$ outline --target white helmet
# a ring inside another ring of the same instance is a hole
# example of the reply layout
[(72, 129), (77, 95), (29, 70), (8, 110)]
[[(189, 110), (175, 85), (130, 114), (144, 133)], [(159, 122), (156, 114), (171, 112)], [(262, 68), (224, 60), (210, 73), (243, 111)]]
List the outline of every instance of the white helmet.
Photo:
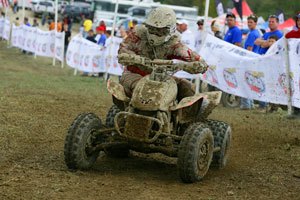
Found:
[(160, 7), (154, 9), (150, 11), (148, 16), (144, 23), (147, 29), (147, 37), (150, 44), (150, 45), (154, 46), (158, 46), (168, 41), (171, 37), (173, 35), (176, 33), (176, 17), (175, 13), (172, 9), (165, 7)]

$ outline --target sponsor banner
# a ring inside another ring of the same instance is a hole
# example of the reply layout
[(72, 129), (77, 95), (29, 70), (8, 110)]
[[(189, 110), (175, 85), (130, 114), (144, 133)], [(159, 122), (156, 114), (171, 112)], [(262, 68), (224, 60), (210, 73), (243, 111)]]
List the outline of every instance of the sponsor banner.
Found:
[(79, 66), (80, 56), (80, 48), (82, 41), (80, 36), (78, 35), (73, 38), (72, 39), (69, 44), (68, 47), (66, 54), (66, 61), (68, 65), (72, 68), (77, 68)]
[(289, 48), (290, 68), (290, 73), (291, 91), (290, 89), (292, 96), (292, 105), (296, 107), (300, 108), (300, 39), (288, 39)]
[(108, 46), (103, 48), (98, 45), (87, 40), (78, 35), (73, 38), (72, 39), (68, 47), (66, 58), (67, 59), (67, 63), (70, 67), (78, 69), (79, 71), (96, 73), (103, 72), (107, 72), (111, 74), (117, 75), (121, 75), (123, 71), (123, 67), (118, 63), (117, 57), (117, 53), (119, 46), (123, 39), (115, 38), (112, 43), (109, 39), (107, 42)]
[[(286, 78), (286, 65), (285, 61), (286, 51), (283, 38), (273, 45), (266, 55), (262, 56), (235, 46), (218, 39), (210, 35), (208, 35), (200, 52), (200, 54), (210, 66), (207, 72), (203, 75), (202, 79), (212, 85), (228, 93), (247, 98), (268, 102), (279, 104), (287, 104), (288, 100)], [(298, 69), (291, 68), (292, 73), (299, 71), (299, 56), (293, 55), (292, 52), (297, 53), (296, 41), (290, 41), (291, 51), (289, 52), (291, 65), (296, 66), (298, 65)], [(293, 99), (293, 103), (295, 106), (299, 106), (299, 99), (297, 100), (296, 97), (300, 98), (298, 93)], [(292, 89), (297, 83), (299, 86), (299, 80), (291, 79)]]
[(123, 40), (124, 39), (117, 37), (112, 38), (114, 39), (109, 38), (107, 41), (107, 47), (105, 47), (105, 61), (104, 65), (105, 65), (107, 69), (107, 73), (120, 76), (122, 75), (124, 68), (121, 64), (118, 63), (117, 54), (118, 56), (118, 50), (120, 45)]
[(4, 22), (4, 27), (2, 36), (4, 38), (2, 39), (9, 40), (10, 36), (10, 33), (11, 25), (10, 21), (6, 19)]
[(60, 60), (58, 61), (63, 61), (64, 59), (64, 40), (65, 32), (58, 32), (56, 33), (55, 42), (55, 55), (56, 59)]
[(11, 25), (9, 20), (4, 18), (0, 18), (0, 38), (2, 38), (6, 40), (9, 40), (10, 32), (10, 25)]
[(2, 38), (3, 37), (3, 33), (4, 29), (5, 19), (4, 18), (0, 18), (0, 37)]
[(20, 41), (19, 38), (22, 34), (22, 28), (23, 30), (22, 26), (15, 26), (15, 24), (13, 24), (12, 27), (11, 43), (12, 46), (17, 47), (21, 47)]
[(19, 35), (20, 41), (22, 41), (21, 44), (20, 48), (27, 51), (31, 52), (35, 52), (36, 48), (36, 43), (38, 38), (37, 37), (37, 28), (31, 27), (24, 25), (22, 25), (22, 34)]
[(49, 57), (54, 57), (55, 43), (54, 45), (55, 35), (54, 31), (43, 31), (39, 29), (37, 29), (36, 34), (36, 45), (35, 43), (36, 48), (35, 51), (36, 55), (40, 56)]

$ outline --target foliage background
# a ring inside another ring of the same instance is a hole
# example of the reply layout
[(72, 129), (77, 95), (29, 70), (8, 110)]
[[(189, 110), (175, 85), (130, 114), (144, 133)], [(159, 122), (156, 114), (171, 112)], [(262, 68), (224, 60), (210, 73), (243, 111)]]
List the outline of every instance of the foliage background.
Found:
[[(274, 14), (278, 11), (277, 10), (281, 9), (283, 10), (285, 15), (285, 19), (286, 19), (295, 15), (295, 13), (300, 12), (300, 1), (298, 0), (248, 0), (247, 2), (254, 13), (259, 16), (263, 16), (266, 19), (269, 15)], [(204, 15), (205, 5), (206, 0), (158, 0), (163, 3), (176, 5), (187, 6), (197, 6), (199, 9), (199, 15)], [(209, 14), (212, 18), (217, 16), (215, 6), (215, 0), (210, 0), (210, 5)], [(223, 2), (224, 9), (226, 12), (226, 8), (233, 8), (233, 5), (232, 0), (221, 0), (222, 4)]]

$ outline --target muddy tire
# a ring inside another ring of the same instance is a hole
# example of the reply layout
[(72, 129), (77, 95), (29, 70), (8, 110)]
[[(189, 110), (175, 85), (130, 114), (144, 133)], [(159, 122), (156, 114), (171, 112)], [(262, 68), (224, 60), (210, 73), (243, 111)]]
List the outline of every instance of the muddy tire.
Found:
[(221, 101), (223, 106), (226, 107), (231, 108), (235, 108), (240, 106), (240, 97), (230, 94), (223, 92), (222, 94)]
[(228, 153), (230, 146), (232, 137), (231, 128), (229, 125), (224, 122), (213, 120), (208, 120), (207, 125), (209, 126), (213, 133), (214, 139), (214, 147), (220, 147), (220, 151), (214, 152), (212, 161), (211, 166), (212, 167), (219, 169), (221, 169), (225, 167), (227, 163), (228, 157)]
[(119, 113), (121, 111), (116, 105), (112, 105), (108, 112), (106, 116), (106, 126), (109, 127), (114, 127), (114, 119), (117, 113)]
[(91, 113), (83, 113), (78, 116), (73, 122), (68, 131), (65, 141), (64, 149), (65, 163), (69, 169), (83, 169), (81, 170), (89, 169), (94, 163), (99, 155), (99, 151), (89, 152), (89, 148), (86, 148), (91, 146), (93, 142), (92, 133), (97, 130), (101, 129), (101, 121), (95, 114)]
[(190, 126), (186, 131), (181, 141), (179, 148), (177, 166), (178, 164), (179, 175), (182, 181), (186, 183), (191, 183), (202, 180), (206, 174), (209, 168), (213, 155), (213, 146), (214, 148), (213, 139), (213, 135), (210, 129), (206, 125), (199, 123), (195, 123)]
[[(107, 156), (117, 158), (123, 158), (128, 157), (129, 153), (129, 148), (127, 145), (124, 145), (120, 146), (116, 146), (108, 148), (107, 148), (104, 150)], [(106, 127), (114, 127), (114, 119), (117, 113), (118, 113), (121, 111), (116, 105), (112, 105), (107, 114), (106, 119)]]

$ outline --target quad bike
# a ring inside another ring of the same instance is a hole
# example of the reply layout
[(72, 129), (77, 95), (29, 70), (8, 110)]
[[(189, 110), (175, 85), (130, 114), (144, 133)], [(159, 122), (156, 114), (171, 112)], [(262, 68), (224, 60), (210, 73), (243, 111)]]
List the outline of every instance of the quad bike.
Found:
[(135, 64), (152, 71), (151, 74), (144, 77), (138, 82), (133, 92), (132, 98), (127, 97), (122, 86), (118, 83), (108, 80), (108, 90), (113, 96), (114, 102), (118, 101), (117, 106), (113, 105), (108, 112), (105, 124), (103, 124), (99, 117), (92, 113), (84, 113), (79, 115), (73, 122), (68, 131), (65, 141), (64, 152), (66, 165), (70, 169), (78, 169), (85, 170), (91, 168), (98, 156), (100, 151), (104, 151), (107, 156), (120, 157), (124, 157), (128, 156), (130, 150), (145, 153), (153, 153), (158, 152), (169, 156), (178, 158), (177, 162), (179, 175), (183, 182), (189, 183), (202, 180), (210, 166), (218, 168), (222, 168), (226, 165), (231, 138), (231, 129), (229, 125), (222, 121), (210, 120), (207, 117), (220, 101), (221, 95), (220, 91), (197, 94), (193, 96), (183, 98), (179, 103), (176, 99), (177, 93), (177, 85), (171, 75), (178, 70), (184, 70), (191, 73), (199, 73), (199, 62), (185, 63), (174, 63), (170, 60), (149, 60), (131, 55), (127, 54), (122, 54), (118, 57), (124, 62), (128, 61), (128, 64)]

